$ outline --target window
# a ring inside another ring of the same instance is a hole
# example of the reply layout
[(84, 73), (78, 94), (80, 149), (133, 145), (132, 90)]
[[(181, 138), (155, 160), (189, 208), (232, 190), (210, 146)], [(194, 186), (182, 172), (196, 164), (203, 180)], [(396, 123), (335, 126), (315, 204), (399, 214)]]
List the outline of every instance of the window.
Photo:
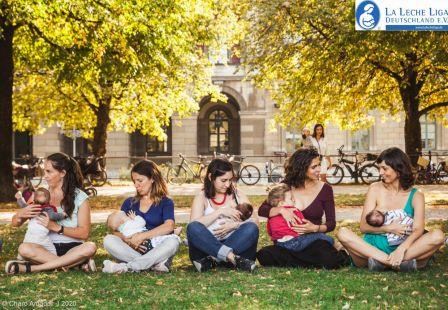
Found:
[[(61, 143), (61, 151), (71, 156), (78, 157), (86, 157), (93, 154), (93, 140), (80, 137), (74, 138), (70, 136), (63, 134), (62, 133), (60, 137)], [(75, 146), (74, 144), (74, 140), (75, 138)], [(76, 149), (74, 153), (74, 148)]]
[(219, 109), (212, 112), (209, 117), (209, 151), (212, 152), (216, 151), (220, 153), (229, 152), (229, 120), (227, 115), (224, 110)]
[(13, 153), (14, 151), (13, 156), (15, 159), (22, 158), (25, 156), (32, 156), (33, 152), (33, 143), (32, 145), (33, 140), (32, 135), (27, 131), (23, 131), (25, 132), (14, 132), (13, 137), (13, 146), (14, 144)]
[(422, 148), (425, 150), (434, 150), (436, 147), (436, 122), (428, 119), (428, 115), (424, 114), (420, 119), (421, 130)]
[(286, 131), (285, 135), (286, 141), (286, 151), (287, 153), (291, 153), (295, 152), (296, 149), (298, 149), (298, 145), (300, 144), (302, 137), (301, 138), (301, 133), (294, 131)]
[(236, 65), (240, 63), (240, 59), (239, 57), (235, 55), (234, 51), (237, 46), (235, 46), (231, 49), (223, 48), (218, 51), (212, 51), (208, 50), (209, 60), (215, 64), (221, 65), (226, 64), (232, 65)]
[(170, 156), (172, 152), (171, 139), (171, 125), (164, 130), (167, 135), (167, 140), (163, 141), (159, 141), (156, 137), (145, 135), (139, 132), (135, 132), (131, 134), (131, 153), (133, 157), (156, 156), (161, 156), (165, 155)]
[(368, 151), (370, 147), (370, 132), (369, 128), (364, 130), (360, 130), (352, 132), (351, 137), (351, 142), (352, 150), (359, 151)]

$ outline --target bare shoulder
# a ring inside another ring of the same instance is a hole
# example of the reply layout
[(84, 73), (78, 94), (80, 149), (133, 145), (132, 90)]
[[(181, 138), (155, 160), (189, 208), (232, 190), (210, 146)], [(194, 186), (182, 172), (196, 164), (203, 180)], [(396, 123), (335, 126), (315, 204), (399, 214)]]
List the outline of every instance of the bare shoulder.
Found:
[(385, 190), (385, 188), (382, 182), (380, 181), (376, 182), (375, 182), (369, 185), (369, 189), (368, 191), (372, 193), (378, 193), (383, 190)]
[(424, 193), (419, 190), (417, 190), (414, 195), (413, 200), (414, 201), (421, 201), (423, 200), (424, 202)]

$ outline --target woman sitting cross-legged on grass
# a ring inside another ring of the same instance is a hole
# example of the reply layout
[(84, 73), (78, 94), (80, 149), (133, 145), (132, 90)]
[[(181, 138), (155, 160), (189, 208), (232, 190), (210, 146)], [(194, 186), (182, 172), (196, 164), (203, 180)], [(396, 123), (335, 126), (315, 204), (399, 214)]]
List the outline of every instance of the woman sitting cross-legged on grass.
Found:
[[(377, 160), (379, 165), (382, 182), (373, 183), (369, 188), (361, 217), (360, 228), (365, 235), (361, 238), (347, 228), (341, 228), (337, 236), (340, 241), (350, 254), (354, 264), (358, 267), (366, 267), (374, 271), (381, 271), (387, 269), (394, 269), (404, 271), (413, 271), (426, 266), (429, 259), (439, 247), (443, 244), (444, 236), (441, 230), (435, 230), (424, 234), (425, 218), (425, 208), (424, 195), (412, 187), (414, 179), (412, 174), (410, 160), (404, 152), (395, 147), (387, 149), (381, 153)], [(384, 212), (402, 209), (409, 217), (413, 218), (413, 224), (411, 228), (404, 224), (400, 224), (400, 220), (394, 221), (390, 224), (377, 227), (372, 226), (367, 223), (366, 216), (374, 210)], [(407, 238), (394, 238), (394, 243), (388, 237), (389, 233), (404, 237), (408, 234)], [(401, 240), (401, 244), (396, 244), (395, 240)]]
[[(348, 260), (346, 253), (335, 248), (333, 239), (325, 234), (335, 229), (335, 211), (333, 189), (327, 184), (319, 181), (320, 169), (319, 153), (314, 149), (304, 148), (296, 151), (289, 159), (285, 167), (286, 175), (282, 185), (278, 185), (271, 190), (268, 198), (259, 209), (258, 215), (268, 218), (268, 233), (275, 244), (261, 249), (257, 254), (257, 258), (262, 266), (279, 266), (329, 268), (337, 268), (347, 264)], [(325, 213), (325, 223), (321, 222)]]
[[(179, 248), (180, 240), (176, 235), (171, 235), (175, 227), (174, 210), (174, 204), (172, 200), (167, 197), (168, 191), (167, 186), (157, 165), (153, 162), (149, 160), (143, 160), (136, 164), (131, 171), (131, 177), (137, 192), (135, 197), (127, 198), (122, 205), (121, 210), (132, 217), (137, 216), (143, 218), (146, 223), (146, 231), (137, 232), (128, 238), (119, 232), (115, 231), (113, 235), (107, 235), (104, 239), (104, 248), (121, 263), (116, 263), (109, 260), (104, 260), (104, 265), (103, 272), (110, 273), (121, 273), (131, 271), (137, 272), (147, 270), (153, 270), (163, 272), (168, 272), (173, 258)], [(149, 241), (157, 239), (157, 245), (148, 251)], [(108, 219), (109, 228), (116, 229), (115, 225), (112, 224), (113, 220)], [(164, 235), (170, 235), (163, 238), (156, 238)]]
[(41, 206), (35, 205), (29, 205), (19, 210), (12, 218), (12, 226), (19, 227), (28, 220), (36, 217), (41, 225), (43, 230), (49, 232), (49, 239), (45, 238), (45, 243), (41, 240), (29, 238), (18, 247), (19, 256), (27, 261), (10, 261), (6, 263), (5, 269), (6, 273), (11, 274), (26, 272), (37, 272), (61, 268), (66, 269), (80, 264), (85, 271), (96, 271), (95, 263), (92, 258), (96, 251), (96, 245), (91, 242), (84, 242), (89, 236), (91, 227), (90, 216), (90, 208), (87, 200), (88, 196), (81, 190), (83, 180), (78, 163), (68, 155), (61, 153), (49, 155), (45, 162), (45, 179), (48, 185), (50, 194), (50, 204), (57, 207), (58, 212), (65, 212), (67, 218), (57, 221), (50, 220), (47, 213), (41, 213)]
[[(253, 271), (255, 267), (255, 258), (259, 234), (258, 219), (254, 213), (246, 222), (241, 220), (242, 213), (236, 209), (237, 205), (248, 203), (247, 197), (233, 187), (234, 173), (232, 165), (229, 161), (222, 159), (214, 159), (208, 166), (203, 190), (194, 197), (190, 219), (190, 223), (187, 227), (187, 234), (190, 259), (199, 272), (207, 271), (220, 263), (224, 266), (249, 271)], [(207, 227), (217, 227), (212, 229)]]

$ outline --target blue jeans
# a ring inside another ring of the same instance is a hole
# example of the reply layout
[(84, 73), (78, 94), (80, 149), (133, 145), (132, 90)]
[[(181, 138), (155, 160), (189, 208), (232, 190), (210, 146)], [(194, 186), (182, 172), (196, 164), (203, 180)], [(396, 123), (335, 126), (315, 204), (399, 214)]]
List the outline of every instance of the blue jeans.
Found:
[(187, 235), (189, 250), (189, 254), (191, 261), (197, 261), (207, 256), (211, 256), (222, 262), (226, 262), (227, 256), (230, 252), (252, 260), (255, 260), (257, 246), (259, 234), (258, 226), (252, 222), (248, 222), (243, 224), (230, 235), (227, 239), (219, 241), (207, 228), (206, 226), (201, 223), (194, 221), (187, 226)]
[(307, 233), (309, 234), (304, 234), (296, 237), (285, 242), (277, 242), (276, 245), (292, 251), (298, 252), (301, 251), (307, 247), (312, 243), (317, 240), (323, 240), (329, 242), (332, 246), (334, 243), (334, 239), (329, 236), (323, 233)]

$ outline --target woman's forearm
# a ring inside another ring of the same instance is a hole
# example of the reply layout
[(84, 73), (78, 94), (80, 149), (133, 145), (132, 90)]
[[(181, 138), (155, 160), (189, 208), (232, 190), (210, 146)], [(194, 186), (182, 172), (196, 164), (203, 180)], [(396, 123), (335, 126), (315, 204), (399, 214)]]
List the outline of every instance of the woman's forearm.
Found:
[(175, 227), (174, 221), (169, 221), (153, 229), (142, 233), (145, 237), (145, 239), (150, 239), (154, 237), (159, 236), (167, 235), (172, 233)]
[(19, 227), (26, 221), (20, 217), (16, 214), (12, 217), (12, 220), (11, 225), (14, 227)]
[(208, 226), (210, 225), (219, 218), (220, 214), (219, 210), (216, 210), (210, 214), (202, 216), (192, 220), (192, 221), (196, 221), (204, 225), (204, 226)]
[[(90, 227), (85, 227), (81, 226), (75, 227), (68, 227), (64, 226), (63, 233), (61, 233), (65, 236), (69, 237), (83, 240), (87, 240), (90, 234)], [(49, 228), (49, 230), (58, 233), (62, 226), (54, 222), (53, 223)]]
[(366, 233), (379, 234), (389, 233), (387, 226), (375, 227), (371, 226), (366, 223), (361, 223), (360, 226), (360, 230), (362, 233)]

